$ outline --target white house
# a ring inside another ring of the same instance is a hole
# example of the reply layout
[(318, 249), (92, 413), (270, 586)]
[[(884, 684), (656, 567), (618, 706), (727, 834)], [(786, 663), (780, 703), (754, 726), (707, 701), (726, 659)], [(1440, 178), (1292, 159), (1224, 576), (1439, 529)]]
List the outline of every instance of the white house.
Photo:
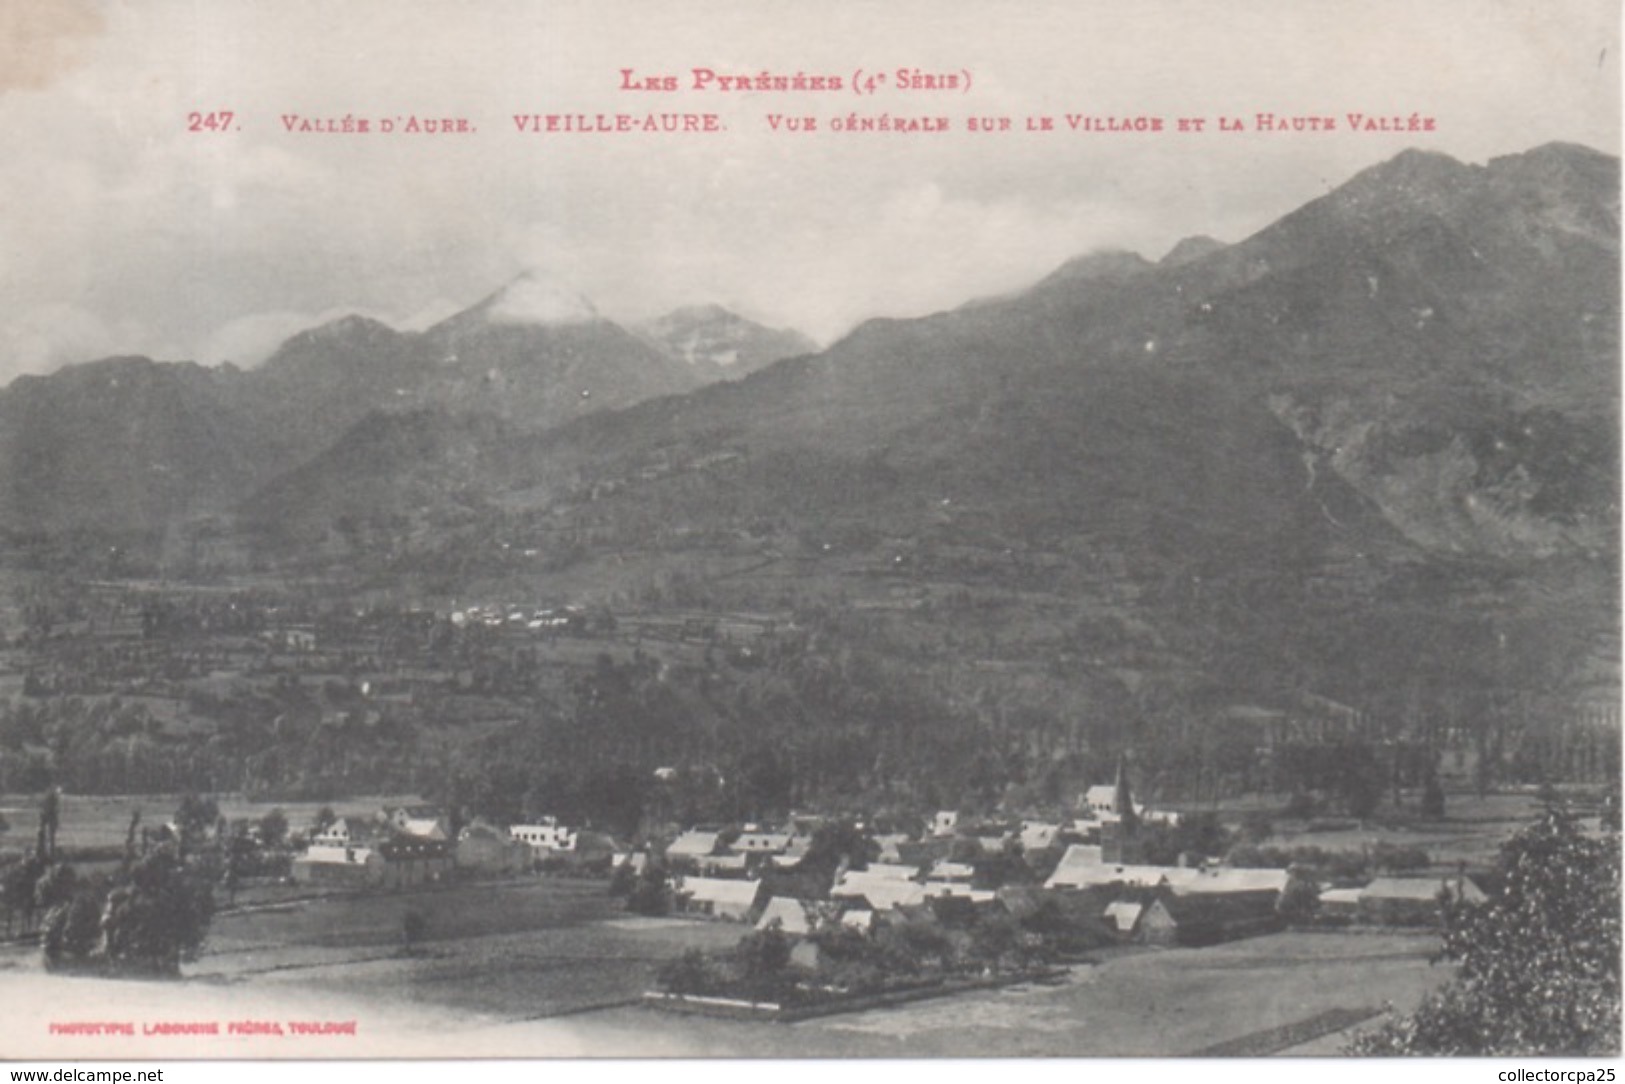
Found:
[(774, 897), (769, 899), (756, 924), (757, 929), (765, 929), (777, 922), (783, 933), (801, 937), (813, 931), (815, 920), (808, 907), (802, 900), (788, 897)]
[(1117, 787), (1112, 784), (1099, 784), (1091, 786), (1086, 790), (1083, 803), (1087, 809), (1097, 814), (1102, 813), (1117, 813), (1116, 802)]
[(385, 817), (400, 833), (417, 838), (444, 842), (450, 839), (449, 825), (441, 811), (435, 807), (419, 805), (398, 807), (384, 810)]
[(576, 830), (560, 825), (555, 818), (548, 817), (537, 823), (513, 825), (509, 828), (509, 837), (530, 845), (533, 850), (552, 852), (574, 850), (577, 838)]
[(691, 829), (679, 835), (666, 849), (666, 854), (669, 859), (682, 858), (696, 859), (716, 854), (719, 848), (719, 832), (696, 829)]
[(679, 908), (683, 912), (736, 921), (745, 921), (755, 906), (763, 886), (759, 881), (732, 880), (689, 876), (680, 879), (674, 889)]
[(737, 852), (748, 854), (782, 854), (789, 849), (791, 841), (790, 833), (765, 831), (744, 831), (731, 846)]

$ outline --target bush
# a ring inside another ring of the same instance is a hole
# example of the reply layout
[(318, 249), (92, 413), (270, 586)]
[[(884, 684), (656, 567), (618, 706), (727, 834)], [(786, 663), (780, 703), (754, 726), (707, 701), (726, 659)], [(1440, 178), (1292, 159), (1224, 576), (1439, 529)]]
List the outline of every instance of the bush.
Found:
[(788, 971), (793, 942), (776, 922), (766, 928), (746, 935), (735, 948), (733, 958), (740, 994), (752, 1000), (781, 1000), (795, 983)]
[(700, 949), (691, 948), (675, 959), (664, 964), (657, 973), (657, 982), (661, 989), (674, 994), (695, 995), (712, 995), (719, 991), (721, 984), (721, 974)]
[(1409, 847), (1379, 842), (1371, 848), (1371, 863), (1376, 869), (1396, 873), (1410, 872), (1427, 869), (1432, 863), (1430, 855), (1420, 847), (1410, 846)]

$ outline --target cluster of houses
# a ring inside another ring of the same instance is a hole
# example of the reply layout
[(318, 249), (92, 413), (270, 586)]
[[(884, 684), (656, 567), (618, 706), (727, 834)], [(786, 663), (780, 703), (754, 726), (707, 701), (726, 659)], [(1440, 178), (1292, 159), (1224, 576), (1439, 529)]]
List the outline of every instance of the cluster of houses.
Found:
[[(963, 824), (955, 811), (941, 811), (931, 818), (919, 836), (871, 835), (879, 856), (861, 868), (839, 867), (826, 900), (773, 894), (769, 869), (795, 869), (811, 840), (817, 820), (797, 817), (782, 829), (748, 828), (733, 838), (713, 829), (694, 829), (680, 835), (666, 850), (676, 908), (680, 913), (778, 927), (797, 937), (830, 922), (867, 931), (899, 917), (1007, 913), (1020, 920), (1046, 908), (1097, 942), (1201, 945), (1278, 930), (1284, 925), (1282, 898), (1292, 877), (1286, 870), (1235, 868), (1204, 860), (1165, 867), (1137, 862), (1134, 826), (1125, 826), (1121, 802), (1132, 802), (1122, 784), (1091, 787), (1082, 797), (1078, 819), (1057, 823), (1027, 821), (1002, 826)], [(1389, 925), (1435, 922), (1441, 898), (1482, 901), (1485, 894), (1469, 878), (1458, 878), (1379, 878), (1360, 888), (1330, 889), (1320, 896), (1327, 919)], [(1033, 858), (1037, 867), (1051, 869), (1042, 883), (993, 883), (977, 876), (977, 857), (1001, 854)], [(1135, 823), (1177, 823), (1177, 814), (1135, 805)]]
[(452, 625), (459, 628), (476, 625), (492, 628), (504, 628), (523, 629), (534, 632), (576, 630), (585, 622), (585, 612), (581, 607), (570, 605), (557, 608), (545, 608), (527, 612), (524, 608), (496, 605), (492, 606), (473, 606), (450, 613), (449, 618)]
[[(689, 874), (674, 875), (673, 891), (679, 913), (764, 926), (776, 924), (786, 933), (801, 937), (829, 921), (861, 930), (922, 914), (957, 920), (1002, 912), (1021, 920), (1047, 907), (1080, 932), (1091, 933), (1097, 943), (1198, 946), (1276, 931), (1286, 923), (1279, 903), (1291, 877), (1286, 870), (1126, 864), (1107, 858), (1100, 844), (1069, 844), (1053, 874), (1040, 884), (1008, 884), (994, 889), (974, 886), (972, 864), (939, 859), (923, 867), (893, 862), (871, 862), (864, 868), (839, 870), (826, 900), (773, 895), (769, 879)], [(1482, 901), (1485, 894), (1468, 878), (1378, 878), (1362, 888), (1329, 890), (1320, 897), (1327, 918), (1386, 925), (1430, 924), (1436, 920), (1441, 898)]]
[[(1046, 907), (1101, 940), (1150, 944), (1203, 944), (1277, 930), (1283, 923), (1280, 902), (1291, 878), (1286, 870), (1233, 868), (1206, 861), (1166, 866), (1138, 863), (1133, 824), (1175, 820), (1178, 815), (1134, 805), (1135, 816), (1124, 826), (1126, 791), (1121, 785), (1092, 787), (1081, 797), (1079, 817), (1064, 822), (964, 823), (955, 811), (939, 811), (914, 834), (870, 834), (872, 860), (839, 865), (830, 884), (792, 895), (784, 890), (810, 849), (823, 818), (794, 815), (781, 826), (697, 827), (680, 832), (662, 848), (631, 850), (609, 837), (547, 819), (500, 828), (478, 820), (453, 835), (443, 812), (427, 805), (388, 808), (371, 817), (341, 817), (312, 835), (307, 851), (293, 862), (293, 879), (302, 883), (347, 883), (365, 887), (402, 888), (440, 880), (458, 868), (485, 874), (519, 874), (558, 861), (623, 867), (640, 873), (661, 857), (677, 913), (778, 927), (795, 936), (831, 922), (866, 931), (900, 916), (1005, 912), (1021, 920)], [(1331, 919), (1393, 925), (1432, 922), (1442, 897), (1477, 902), (1485, 895), (1470, 879), (1379, 878), (1360, 888), (1331, 888), (1320, 894), (1321, 913)], [(1046, 879), (978, 877), (978, 862), (997, 854), (1049, 871)]]
[(403, 888), (442, 880), (457, 868), (487, 875), (526, 872), (557, 856), (587, 862), (599, 857), (607, 867), (617, 847), (609, 837), (562, 826), (554, 818), (502, 829), (477, 819), (453, 834), (447, 814), (433, 806), (386, 807), (374, 816), (341, 816), (311, 835), (307, 849), (291, 863), (292, 880), (306, 884), (340, 884), (376, 888)]
[(917, 865), (902, 861), (874, 861), (861, 868), (839, 868), (826, 900), (773, 896), (768, 878), (729, 877), (710, 867), (710, 874), (677, 873), (672, 884), (677, 908), (681, 913), (766, 926), (776, 922), (785, 933), (802, 936), (824, 921), (867, 931), (894, 919), (925, 914), (951, 922), (1004, 911), (1020, 920), (1049, 905), (1076, 927), (1094, 933), (1098, 943), (1204, 944), (1275, 930), (1283, 924), (1277, 904), (1289, 878), (1285, 871), (1127, 865), (1105, 859), (1101, 843), (1068, 845), (1054, 874), (1042, 884), (1008, 884), (995, 888), (976, 887), (974, 864), (942, 857)]
[(312, 833), (306, 851), (291, 862), (291, 879), (300, 884), (346, 884), (372, 887), (403, 888), (436, 881), (451, 871), (456, 862), (446, 818), (434, 807), (407, 806), (385, 809), (374, 817), (341, 816)]

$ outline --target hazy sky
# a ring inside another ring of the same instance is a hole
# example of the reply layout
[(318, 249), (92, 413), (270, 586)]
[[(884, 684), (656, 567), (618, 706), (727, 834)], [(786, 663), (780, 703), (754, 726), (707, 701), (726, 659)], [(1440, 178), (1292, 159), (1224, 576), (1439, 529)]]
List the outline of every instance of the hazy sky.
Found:
[[(1192, 232), (1235, 241), (1404, 146), (1424, 146), (1475, 162), (1560, 139), (1619, 153), (1618, 5), (1612, 0), (1269, 0), (734, 2), (307, 0), (0, 0), (0, 379), (117, 352), (250, 364), (295, 330), (354, 310), (414, 328), (475, 302), (526, 268), (569, 282), (608, 316), (632, 318), (711, 300), (828, 341), (868, 315), (915, 315), (1028, 284), (1071, 256), (1102, 246), (1130, 247), (1154, 258)], [(689, 89), (694, 67), (738, 74), (779, 73), (970, 72), (970, 92), (727, 93)], [(727, 131), (708, 135), (518, 133), (513, 114), (717, 112)], [(288, 133), (283, 114), (328, 118), (468, 117), (474, 135)], [(1064, 114), (1208, 118), (1204, 133), (1084, 133), (1067, 130)], [(1261, 113), (1337, 117), (1336, 132), (1217, 132), (1217, 118)], [(950, 117), (947, 133), (845, 133), (828, 129), (847, 114)], [(1388, 135), (1347, 131), (1346, 113), (1433, 116), (1437, 131)], [(620, 69), (680, 77), (677, 93), (623, 92)], [(237, 131), (188, 132), (188, 113), (233, 110)], [(818, 133), (774, 132), (767, 114), (818, 117)], [(1014, 132), (981, 134), (963, 129), (966, 117), (1012, 117)], [(1026, 116), (1054, 116), (1056, 131), (1025, 133)]]

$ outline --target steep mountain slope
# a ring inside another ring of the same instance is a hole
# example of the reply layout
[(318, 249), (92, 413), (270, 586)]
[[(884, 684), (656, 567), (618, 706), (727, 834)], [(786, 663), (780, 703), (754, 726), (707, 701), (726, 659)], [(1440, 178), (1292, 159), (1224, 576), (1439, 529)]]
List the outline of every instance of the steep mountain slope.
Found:
[(272, 469), (260, 454), (270, 441), (263, 422), (251, 411), (246, 375), (234, 369), (209, 370), (193, 365), (163, 365), (144, 358), (116, 358), (71, 368), (48, 377), (20, 377), (0, 397), (0, 520), (15, 531), (51, 531), (84, 525), (143, 530), (157, 529), (198, 501), (224, 502), (269, 477)]
[(371, 411), (392, 407), (410, 396), (431, 372), (415, 335), (398, 332), (375, 320), (352, 315), (293, 336), (251, 374), (258, 412), (272, 422), (273, 430), (281, 440), (279, 460), (288, 466), (299, 462), (301, 454), (326, 447)]

